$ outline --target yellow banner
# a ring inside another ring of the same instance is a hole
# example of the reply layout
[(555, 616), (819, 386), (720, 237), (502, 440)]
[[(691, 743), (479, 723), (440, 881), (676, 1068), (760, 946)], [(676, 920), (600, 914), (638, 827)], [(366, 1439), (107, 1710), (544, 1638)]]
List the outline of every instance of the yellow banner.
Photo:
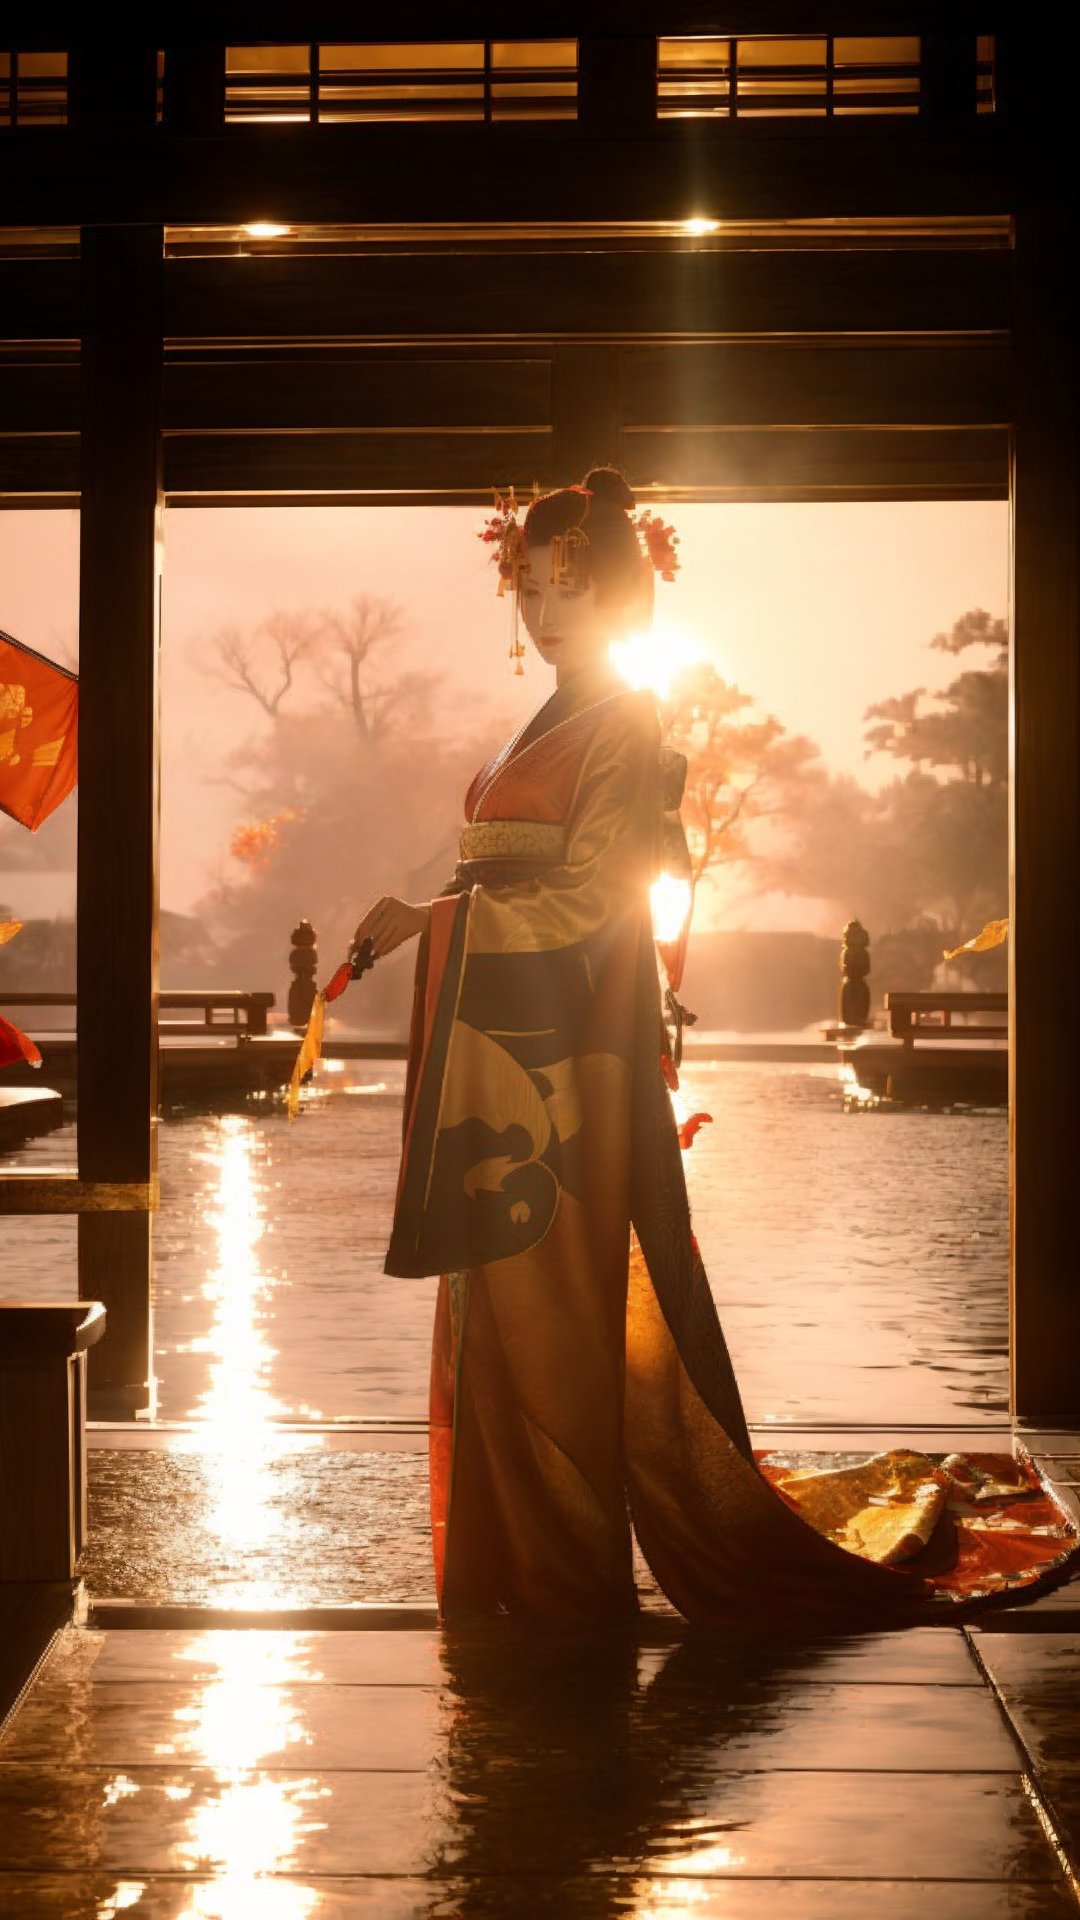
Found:
[(988, 950), (1003, 944), (1009, 933), (1009, 919), (1007, 917), (990, 921), (972, 939), (953, 949), (944, 951), (943, 957), (947, 962), (965, 953), (974, 953)]
[(290, 1120), (295, 1118), (298, 1110), (301, 1084), (305, 1076), (320, 1059), (322, 1046), (325, 1003), (325, 993), (318, 992), (313, 1003), (306, 1032), (301, 1043), (286, 1097), (286, 1109)]

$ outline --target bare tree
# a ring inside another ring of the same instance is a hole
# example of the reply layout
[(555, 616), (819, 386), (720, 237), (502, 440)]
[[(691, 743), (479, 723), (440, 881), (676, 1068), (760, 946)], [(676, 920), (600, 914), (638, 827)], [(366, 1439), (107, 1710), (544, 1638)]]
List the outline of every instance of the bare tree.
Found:
[(398, 673), (383, 679), (373, 667), (375, 654), (404, 630), (404, 612), (398, 603), (383, 597), (364, 594), (356, 597), (348, 614), (328, 611), (323, 615), (313, 661), (314, 669), (324, 686), (350, 715), (364, 746), (376, 747), (386, 736), (391, 715), (414, 717), (427, 693), (427, 680), (419, 673)]
[(297, 666), (312, 654), (318, 634), (311, 614), (277, 611), (248, 635), (235, 626), (223, 628), (211, 638), (201, 663), (204, 670), (227, 686), (252, 698), (267, 716), (274, 720), (293, 685)]
[(683, 807), (694, 884), (718, 863), (758, 858), (749, 831), (752, 821), (785, 813), (796, 801), (818, 755), (815, 746), (802, 736), (789, 736), (776, 716), (755, 716), (752, 697), (722, 679), (712, 666), (701, 662), (683, 673), (667, 706), (668, 742), (687, 756), (688, 768)]

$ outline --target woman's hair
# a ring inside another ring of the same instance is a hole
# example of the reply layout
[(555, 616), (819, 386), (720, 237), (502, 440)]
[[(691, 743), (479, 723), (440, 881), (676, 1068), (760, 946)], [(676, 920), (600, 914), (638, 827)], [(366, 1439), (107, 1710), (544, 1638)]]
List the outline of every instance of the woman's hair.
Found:
[(580, 486), (560, 488), (538, 497), (530, 506), (524, 520), (524, 537), (529, 546), (544, 546), (575, 528), (584, 533), (588, 543), (577, 556), (584, 581), (595, 583), (602, 597), (626, 595), (634, 598), (640, 593), (643, 561), (641, 547), (630, 517), (635, 497), (624, 476), (615, 467), (592, 468)]

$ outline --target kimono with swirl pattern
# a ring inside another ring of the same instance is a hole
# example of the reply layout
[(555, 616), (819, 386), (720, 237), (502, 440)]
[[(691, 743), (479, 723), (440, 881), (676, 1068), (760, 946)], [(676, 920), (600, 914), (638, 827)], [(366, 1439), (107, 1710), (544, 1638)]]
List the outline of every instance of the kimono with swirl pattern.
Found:
[[(597, 671), (575, 675), (474, 778), (454, 886), (434, 902), (417, 964), (400, 1176), (387, 1272), (440, 1275), (429, 1391), (431, 1508), (437, 1591), (445, 1618), (498, 1611), (566, 1619), (633, 1612), (637, 1602), (631, 1555), (632, 1528), (659, 1587), (689, 1620), (716, 1626), (741, 1615), (923, 1617), (1041, 1575), (1065, 1561), (1074, 1542), (1070, 1523), (1033, 1471), (1008, 1459), (941, 1464), (904, 1452), (818, 1474), (755, 1458), (709, 1283), (692, 1230), (678, 1132), (660, 1061), (666, 1045), (648, 892), (661, 858), (660, 731), (654, 700)], [(1021, 1512), (1021, 1532), (976, 1524), (981, 1515)]]

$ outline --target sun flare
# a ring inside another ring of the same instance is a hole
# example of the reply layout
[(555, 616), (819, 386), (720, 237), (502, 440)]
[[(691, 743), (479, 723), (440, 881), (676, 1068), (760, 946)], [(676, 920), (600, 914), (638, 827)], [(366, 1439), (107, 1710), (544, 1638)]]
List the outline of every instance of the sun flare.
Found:
[(689, 880), (664, 872), (650, 887), (650, 902), (654, 937), (663, 944), (673, 943), (679, 939), (691, 910), (692, 902), (692, 888)]
[(650, 629), (612, 644), (611, 657), (616, 670), (634, 690), (650, 689), (660, 700), (667, 700), (680, 673), (701, 661), (706, 654), (699, 640), (685, 628), (666, 619), (655, 620)]

